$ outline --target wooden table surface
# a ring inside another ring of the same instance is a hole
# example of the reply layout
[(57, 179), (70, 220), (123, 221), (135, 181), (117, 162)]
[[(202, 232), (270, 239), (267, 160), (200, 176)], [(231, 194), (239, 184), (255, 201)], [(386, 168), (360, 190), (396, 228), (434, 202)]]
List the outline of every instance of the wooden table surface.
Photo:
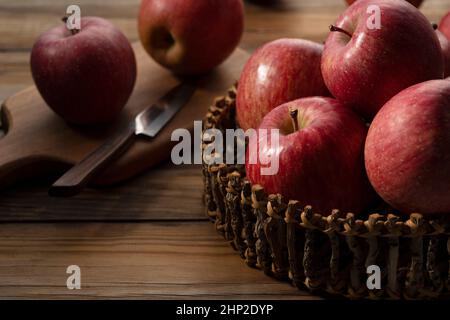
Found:
[[(200, 168), (195, 166), (175, 166), (166, 163), (123, 185), (97, 190), (90, 189), (73, 199), (52, 199), (47, 196), (48, 181), (26, 182), (0, 192), (0, 298), (221, 298), (317, 299), (307, 293), (299, 291), (286, 283), (278, 282), (265, 276), (259, 271), (248, 268), (238, 256), (217, 234), (205, 217), (201, 201), (202, 185)], [(32, 84), (29, 66), (30, 49), (39, 34), (58, 23), (69, 2), (61, 0), (0, 0), (0, 101)], [(345, 7), (343, 0), (280, 0), (278, 6), (268, 8), (246, 3), (246, 27), (241, 46), (250, 51), (268, 41), (282, 37), (299, 37), (323, 42), (328, 32), (327, 27)], [(137, 41), (136, 18), (140, 0), (78, 0), (83, 15), (100, 16), (111, 20), (124, 31), (131, 41)], [(450, 7), (450, 0), (425, 0), (422, 10), (429, 19), (436, 22)], [(66, 268), (70, 265), (80, 265), (82, 290), (67, 290), (66, 285)]]

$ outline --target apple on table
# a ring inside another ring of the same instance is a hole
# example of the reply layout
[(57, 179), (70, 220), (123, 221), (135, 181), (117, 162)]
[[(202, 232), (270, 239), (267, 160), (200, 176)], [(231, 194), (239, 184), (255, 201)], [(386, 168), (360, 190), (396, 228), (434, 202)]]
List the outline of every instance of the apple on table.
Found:
[(31, 57), (31, 70), (34, 81), (41, 95), (50, 108), (69, 123), (80, 125), (89, 125), (109, 122), (117, 117), (131, 95), (136, 79), (136, 62), (133, 50), (126, 36), (111, 23), (104, 19), (96, 17), (82, 17), (81, 22), (81, 29), (70, 31), (62, 24), (42, 34), (32, 48)]
[(419, 212), (425, 214), (448, 214), (450, 210), (450, 80), (431, 80), (408, 88), (396, 95), (381, 109), (372, 122), (368, 134), (365, 149), (365, 164), (370, 181), (377, 192), (386, 202), (404, 213)]
[[(343, 12), (334, 25), (330, 27), (331, 31), (326, 41), (321, 64), (322, 72), (326, 85), (334, 97), (347, 104), (353, 106), (356, 111), (367, 120), (371, 120), (382, 106), (392, 97), (402, 90), (414, 84), (429, 80), (443, 78), (444, 68), (443, 56), (438, 38), (427, 18), (417, 9), (406, 1), (400, 0), (359, 0)], [(381, 28), (370, 28), (366, 22), (371, 13), (367, 13), (368, 5), (377, 5), (381, 11)]]
[(144, 48), (154, 60), (175, 73), (183, 75), (189, 75), (206, 73), (224, 61), (234, 50), (237, 46), (243, 33), (244, 21), (244, 9), (242, 0), (210, 1), (188, 0), (142, 0), (140, 8), (138, 22), (139, 36)]
[(323, 49), (323, 45), (311, 41), (299, 39), (278, 39), (262, 46), (252, 55), (244, 67), (240, 77), (237, 95), (237, 119), (240, 126), (245, 130), (258, 127), (264, 116), (274, 108), (282, 104), (302, 97), (315, 96), (330, 96), (329, 92), (323, 80), (320, 68), (321, 57)]
[[(262, 164), (258, 158), (256, 164), (249, 161), (253, 149), (248, 147), (246, 161), (246, 171), (248, 179), (254, 184), (261, 184), (268, 193), (279, 193), (290, 199), (299, 201), (304, 205), (312, 205), (315, 211), (328, 216), (334, 208), (345, 211), (359, 213), (368, 206), (376, 197), (365, 173), (363, 154), (367, 130), (365, 123), (352, 110), (335, 99), (324, 97), (309, 97), (292, 101), (277, 107), (271, 111), (265, 116), (259, 129), (268, 129), (257, 131), (258, 152), (267, 157), (279, 157), (279, 169), (277, 173), (272, 175), (261, 175)], [(280, 129), (279, 148), (270, 145), (266, 146), (260, 145), (266, 141), (271, 141), (272, 129)]]

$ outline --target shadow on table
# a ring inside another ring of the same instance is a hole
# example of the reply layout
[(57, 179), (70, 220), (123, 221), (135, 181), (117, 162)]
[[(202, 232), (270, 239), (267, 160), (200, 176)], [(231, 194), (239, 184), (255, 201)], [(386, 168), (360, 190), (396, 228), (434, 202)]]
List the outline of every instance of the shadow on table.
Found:
[(73, 198), (50, 198), (47, 193), (49, 186), (58, 176), (49, 176), (42, 179), (22, 182), (4, 190), (0, 191), (0, 221), (6, 222), (45, 221), (113, 221), (192, 220), (206, 220), (202, 200), (203, 187), (200, 166), (176, 166), (166, 163), (158, 166), (135, 178), (115, 186), (98, 188), (89, 188)]

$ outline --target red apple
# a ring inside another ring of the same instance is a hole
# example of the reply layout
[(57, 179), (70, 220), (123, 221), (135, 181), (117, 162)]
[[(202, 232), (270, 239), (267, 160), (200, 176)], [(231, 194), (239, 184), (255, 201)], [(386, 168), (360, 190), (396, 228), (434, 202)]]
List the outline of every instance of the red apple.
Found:
[(86, 17), (81, 19), (81, 29), (77, 34), (72, 34), (63, 23), (41, 35), (33, 47), (31, 54), (31, 69), (33, 78), (40, 93), (47, 104), (60, 116), (68, 122), (75, 124), (87, 125), (107, 122), (116, 118), (132, 93), (136, 77), (136, 63), (133, 50), (124, 34), (111, 23), (103, 19), (95, 17)]
[[(330, 27), (331, 31), (327, 39), (322, 59), (322, 73), (326, 84), (333, 95), (342, 102), (353, 106), (357, 112), (368, 120), (372, 119), (380, 108), (392, 97), (402, 90), (414, 84), (433, 79), (442, 79), (444, 71), (443, 58), (438, 38), (431, 25), (423, 14), (410, 4), (402, 0), (359, 0), (345, 11), (338, 19), (335, 26)], [(373, 28), (367, 22), (373, 13), (367, 13), (368, 5), (375, 5), (380, 8), (381, 16), (381, 25), (379, 29)]]
[(450, 10), (441, 20), (439, 24), (439, 28), (438, 28), (450, 41)]
[(178, 74), (199, 74), (207, 72), (224, 61), (234, 50), (238, 44), (243, 33), (244, 17), (244, 10), (242, 0), (228, 0), (224, 1), (210, 0), (143, 0), (140, 9), (138, 25), (141, 42), (148, 53), (160, 64)]
[(444, 58), (444, 64), (445, 68), (444, 73), (444, 77), (446, 77), (450, 76), (450, 40), (446, 38), (442, 32), (438, 30), (436, 30), (437, 35), (441, 45), (442, 51)]
[[(271, 175), (261, 175), (261, 169), (262, 165), (260, 159), (255, 164), (250, 164), (251, 148), (247, 150), (246, 167), (247, 177), (253, 184), (261, 184), (268, 193), (280, 193), (290, 199), (298, 200), (305, 205), (310, 204), (322, 214), (327, 215), (335, 208), (358, 213), (366, 207), (373, 198), (374, 193), (366, 176), (364, 167), (363, 152), (367, 129), (363, 121), (349, 108), (345, 106), (335, 99), (322, 97), (308, 97), (289, 102), (274, 109), (264, 117), (260, 129), (270, 129), (265, 132), (257, 130), (258, 151), (266, 156), (279, 157), (279, 168), (278, 173)], [(267, 147), (261, 147), (261, 143), (265, 141), (271, 141), (272, 129), (280, 129), (279, 147), (274, 149), (272, 144)]]
[(330, 95), (321, 76), (320, 64), (323, 45), (306, 40), (296, 39), (279, 39), (263, 46), (256, 51), (247, 62), (240, 77), (237, 98), (237, 118), (240, 126), (244, 129), (257, 128), (266, 114), (274, 108), (284, 103), (303, 97), (319, 95), (324, 96)]
[[(422, 4), (423, 0), (405, 0), (407, 1), (413, 5), (418, 8), (421, 4)], [(350, 5), (357, 1), (358, 0), (346, 0), (347, 4)]]
[(371, 124), (367, 138), (365, 150), (365, 164), (370, 181), (377, 192), (385, 201), (404, 213), (419, 212), (425, 214), (439, 213), (448, 214), (450, 210), (450, 82), (446, 80), (432, 80), (412, 86), (403, 91), (391, 99), (380, 111)]

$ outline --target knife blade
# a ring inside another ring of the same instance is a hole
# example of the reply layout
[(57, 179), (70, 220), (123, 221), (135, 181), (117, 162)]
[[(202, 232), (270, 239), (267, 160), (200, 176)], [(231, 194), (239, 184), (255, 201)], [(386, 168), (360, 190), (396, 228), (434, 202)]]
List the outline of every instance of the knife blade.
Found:
[(124, 131), (110, 138), (85, 158), (71, 168), (52, 185), (48, 192), (50, 196), (59, 197), (67, 197), (74, 196), (81, 192), (91, 180), (109, 164), (113, 160), (125, 152), (131, 145), (137, 136), (145, 136), (153, 139), (175, 115), (179, 111), (185, 106), (192, 96), (196, 89), (195, 85), (188, 82), (183, 82), (173, 88), (162, 97), (138, 114)]

